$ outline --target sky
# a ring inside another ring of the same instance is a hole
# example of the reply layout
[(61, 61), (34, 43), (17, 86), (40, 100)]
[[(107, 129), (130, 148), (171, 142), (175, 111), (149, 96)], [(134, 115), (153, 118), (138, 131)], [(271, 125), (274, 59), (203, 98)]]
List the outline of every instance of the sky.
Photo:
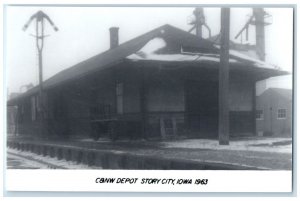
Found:
[[(192, 27), (188, 23), (191, 18), (194, 7), (188, 7), (103, 7), (35, 7), (7, 6), (5, 11), (5, 44), (4, 42), (5, 53), (4, 57), (5, 61), (6, 78), (8, 93), (19, 92), (21, 87), (30, 83), (34, 85), (38, 85), (38, 60), (35, 39), (29, 34), (34, 34), (34, 22), (25, 32), (21, 30), (32, 14), (40, 10), (46, 13), (60, 30), (56, 33), (49, 24), (46, 24), (45, 34), (50, 35), (45, 40), (43, 52), (43, 59), (44, 81), (59, 72), (93, 56), (109, 49), (109, 28), (114, 26), (119, 27), (119, 41), (122, 43), (165, 24), (169, 24), (187, 31)], [(283, 70), (292, 72), (293, 46), (293, 12), (292, 8), (266, 8), (265, 10), (272, 15), (272, 24), (265, 27), (266, 45), (266, 62), (279, 66)], [(235, 40), (234, 37), (244, 25), (252, 13), (252, 8), (231, 8), (231, 18), (230, 37), (232, 41), (240, 42), (240, 40)], [(206, 21), (212, 32), (212, 36), (220, 32), (220, 8), (205, 8)], [(255, 29), (251, 25), (249, 43), (255, 44)], [(204, 38), (208, 36), (208, 32), (204, 32)]]

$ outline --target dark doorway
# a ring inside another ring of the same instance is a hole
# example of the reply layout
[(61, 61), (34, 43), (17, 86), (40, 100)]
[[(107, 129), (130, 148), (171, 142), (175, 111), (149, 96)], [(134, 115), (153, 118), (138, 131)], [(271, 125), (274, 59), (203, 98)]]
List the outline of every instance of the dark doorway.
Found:
[(185, 84), (186, 96), (186, 113), (187, 111), (186, 120), (186, 124), (190, 133), (196, 137), (205, 138), (217, 138), (218, 134), (218, 82), (202, 81), (190, 81)]

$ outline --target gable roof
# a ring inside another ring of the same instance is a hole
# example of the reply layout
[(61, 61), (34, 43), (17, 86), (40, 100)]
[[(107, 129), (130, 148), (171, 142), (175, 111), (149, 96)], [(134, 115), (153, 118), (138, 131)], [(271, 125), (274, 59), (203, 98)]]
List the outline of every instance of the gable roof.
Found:
[[(196, 36), (185, 31), (166, 24), (140, 36), (139, 36), (112, 49), (106, 51), (90, 58), (60, 72), (43, 82), (43, 86), (45, 90), (49, 89), (62, 84), (69, 81), (73, 80), (94, 72), (105, 69), (121, 61), (127, 57), (137, 52), (151, 40), (158, 37), (162, 38), (166, 41), (171, 44), (173, 43), (181, 47), (191, 47), (196, 49), (202, 53), (207, 54), (219, 54), (220, 49), (214, 45), (214, 43), (208, 40), (202, 39)], [(17, 97), (8, 101), (10, 103), (17, 99), (30, 95), (37, 93), (39, 89), (38, 86), (36, 86), (24, 93)], [(256, 61), (250, 59), (244, 58), (238, 55), (230, 54), (231, 58), (242, 60), (240, 61), (256, 62)]]
[(268, 89), (264, 91), (261, 95), (260, 95), (256, 97), (261, 97), (266, 95), (267, 94), (275, 94), (277, 98), (278, 97), (281, 97), (285, 99), (290, 101), (291, 99), (292, 101), (292, 96), (293, 94), (292, 89), (280, 88), (268, 88)]
[[(90, 58), (75, 65), (56, 74), (42, 83), (45, 90), (55, 86), (71, 80), (99, 70), (104, 69), (110, 65), (115, 63), (138, 51), (140, 49), (150, 40), (156, 37), (162, 37), (169, 41), (179, 42), (183, 45), (188, 46), (193, 46), (200, 49), (205, 52), (210, 53), (217, 53), (218, 49), (214, 47), (212, 42), (202, 39), (201, 39), (196, 36), (167, 24), (126, 42), (122, 44), (117, 47), (106, 51)], [(24, 97), (24, 96), (33, 94), (38, 92), (38, 86), (36, 86), (24, 93), (13, 99)]]
[(282, 97), (289, 100), (292, 100), (292, 91), (291, 89), (277, 88), (272, 88), (268, 89), (270, 90)]

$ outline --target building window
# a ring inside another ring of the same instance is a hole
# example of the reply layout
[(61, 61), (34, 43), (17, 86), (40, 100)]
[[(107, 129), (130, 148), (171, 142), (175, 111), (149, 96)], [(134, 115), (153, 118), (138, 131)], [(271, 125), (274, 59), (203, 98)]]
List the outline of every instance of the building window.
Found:
[(278, 109), (278, 114), (277, 118), (280, 119), (286, 119), (287, 114), (286, 113), (286, 109)]
[(123, 114), (123, 83), (117, 83), (116, 87), (117, 103), (117, 113), (119, 114)]
[(263, 110), (256, 110), (256, 119), (259, 120), (263, 120), (264, 119), (263, 116)]

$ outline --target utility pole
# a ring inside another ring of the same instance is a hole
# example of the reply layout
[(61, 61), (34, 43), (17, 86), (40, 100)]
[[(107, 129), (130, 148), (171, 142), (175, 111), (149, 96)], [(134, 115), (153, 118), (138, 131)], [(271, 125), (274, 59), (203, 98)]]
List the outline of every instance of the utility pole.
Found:
[(229, 90), (229, 49), (230, 21), (230, 8), (221, 8), (221, 43), (220, 56), (219, 79), (219, 124), (218, 128), (219, 136), (219, 144), (222, 145), (229, 145), (229, 94), (228, 96)]
[(44, 44), (44, 38), (48, 36), (43, 34), (45, 33), (44, 32), (45, 20), (47, 20), (56, 32), (58, 29), (51, 20), (48, 15), (47, 15), (42, 11), (38, 11), (38, 12), (31, 16), (27, 23), (23, 26), (23, 31), (27, 31), (26, 30), (30, 24), (35, 18), (36, 22), (36, 28), (35, 26), (36, 35), (31, 35), (35, 37), (36, 41), (36, 46), (38, 51), (38, 55), (39, 75), (39, 99), (38, 106), (40, 110), (40, 136), (43, 137), (44, 116), (45, 108), (44, 109), (43, 83), (43, 61), (42, 56)]

